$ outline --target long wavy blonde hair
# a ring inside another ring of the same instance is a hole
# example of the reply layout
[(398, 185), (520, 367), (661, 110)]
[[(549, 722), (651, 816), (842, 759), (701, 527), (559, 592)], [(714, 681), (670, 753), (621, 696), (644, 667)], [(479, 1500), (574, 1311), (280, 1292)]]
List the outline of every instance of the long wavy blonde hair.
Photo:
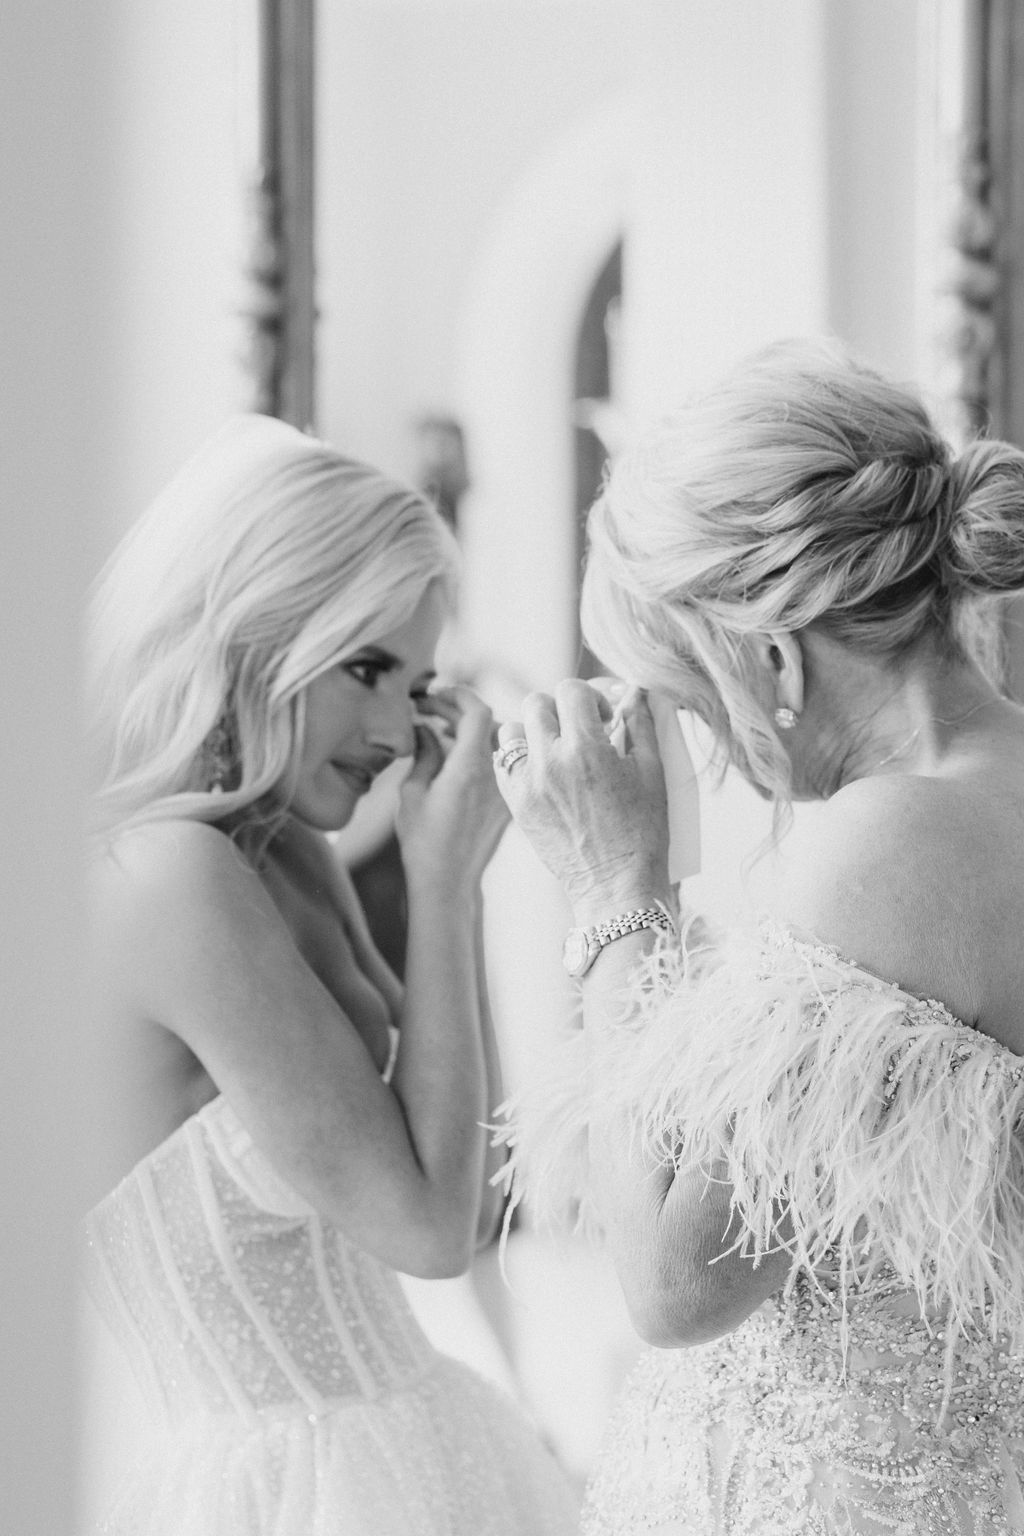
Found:
[[(90, 614), (89, 657), (99, 830), (173, 816), (232, 823), (264, 817), (292, 771), (302, 739), (304, 689), (340, 659), (403, 624), (434, 580), (452, 596), (458, 559), (454, 538), (422, 495), (271, 417), (244, 415), (233, 418), (195, 454), (124, 539), (98, 580)], [(230, 741), (231, 767), (223, 783), (211, 783), (211, 742)]]
[(772, 720), (757, 701), (748, 637), (772, 631), (798, 632), (813, 627), (890, 665), (930, 634), (952, 653), (972, 651), (992, 670), (984, 613), (995, 595), (1024, 590), (1024, 452), (1005, 442), (977, 440), (956, 457), (913, 392), (854, 362), (833, 342), (793, 341), (767, 348), (663, 423), (615, 463), (589, 518), (582, 614), (586, 641), (610, 668), (641, 686), (663, 690), (711, 727), (723, 766), (730, 761), (778, 803), (788, 798), (790, 764)]

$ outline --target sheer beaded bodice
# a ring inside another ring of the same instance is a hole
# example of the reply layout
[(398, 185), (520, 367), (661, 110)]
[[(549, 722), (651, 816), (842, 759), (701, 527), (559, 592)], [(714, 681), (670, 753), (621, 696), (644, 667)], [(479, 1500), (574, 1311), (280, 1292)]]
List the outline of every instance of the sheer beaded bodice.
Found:
[(256, 1151), (226, 1099), (218, 1097), (185, 1123), (123, 1181), (92, 1214), (87, 1227), (92, 1289), (107, 1319), (124, 1344), (147, 1396), (172, 1421), (200, 1411), (250, 1416), (260, 1409), (293, 1407), (316, 1414), (341, 1398), (376, 1396), (417, 1376), (433, 1353), (408, 1308), (396, 1274), (356, 1247), (294, 1195)]
[(888, 1271), (847, 1295), (844, 1325), (834, 1287), (799, 1277), (790, 1295), (774, 1297), (728, 1336), (691, 1350), (646, 1352), (635, 1371), (606, 1439), (607, 1453), (589, 1493), (583, 1524), (587, 1536), (619, 1536), (636, 1531), (719, 1533), (734, 1536), (791, 1531), (824, 1536), (940, 1536), (1001, 1536), (1024, 1530), (1024, 1355), (1011, 1352), (1005, 1341), (961, 1341), (950, 1355), (945, 1328), (923, 1321), (913, 1299)]
[(296, 1195), (258, 1151), (227, 1100), (219, 1096), (194, 1115), (133, 1170), (86, 1219), (86, 1272), (90, 1291), (127, 1355), (162, 1429), (144, 1459), (133, 1469), (99, 1530), (102, 1536), (333, 1536), (345, 1532), (390, 1536), (567, 1536), (576, 1529), (577, 1501), (551, 1454), (513, 1402), (466, 1367), (436, 1352), (415, 1320), (395, 1272), (366, 1253)]

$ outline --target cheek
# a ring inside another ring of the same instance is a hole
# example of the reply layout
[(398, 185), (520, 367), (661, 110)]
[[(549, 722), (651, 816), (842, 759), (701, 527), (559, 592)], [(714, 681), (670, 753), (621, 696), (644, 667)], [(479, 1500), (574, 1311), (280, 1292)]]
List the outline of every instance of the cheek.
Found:
[(313, 682), (307, 695), (302, 750), (303, 759), (309, 761), (335, 754), (347, 739), (358, 734), (360, 715), (360, 700), (349, 697), (350, 690), (341, 683), (326, 679)]

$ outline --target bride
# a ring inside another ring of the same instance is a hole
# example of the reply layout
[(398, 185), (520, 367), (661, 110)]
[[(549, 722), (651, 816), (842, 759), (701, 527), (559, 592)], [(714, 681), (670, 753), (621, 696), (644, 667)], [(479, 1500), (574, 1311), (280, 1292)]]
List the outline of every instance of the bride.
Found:
[[(1004, 443), (976, 441), (955, 458), (913, 396), (822, 345), (788, 343), (758, 356), (619, 461), (591, 515), (583, 616), (590, 646), (637, 690), (626, 712), (626, 751), (612, 745), (600, 696), (578, 680), (525, 701), (522, 720), (501, 727), (497, 777), (514, 816), (566, 888), (578, 925), (565, 954), (581, 983), (583, 1026), (563, 1047), (562, 1072), (520, 1103), (512, 1127), (517, 1183), (542, 1211), (566, 1202), (604, 1228), (636, 1328), (650, 1344), (621, 1400), (585, 1504), (586, 1535), (1004, 1536), (1024, 1528), (1024, 710), (1003, 696), (979, 661), (979, 604), (1024, 587), (1024, 453)], [(666, 862), (666, 794), (650, 710), (641, 689), (660, 691), (707, 722), (725, 759), (775, 804), (778, 836), (793, 800), (821, 802), (814, 821), (786, 839), (788, 875), (757, 931), (713, 937), (691, 920), (677, 939)]]
[[(434, 651), (452, 588), (456, 548), (441, 520), (420, 496), (277, 421), (253, 415), (232, 420), (189, 463), (116, 552), (96, 594), (91, 652), (101, 773), (95, 882), (96, 951), (107, 1024), (121, 1056), (126, 1164), (87, 1221), (87, 1273), (95, 1299), (132, 1362), (164, 1437), (150, 1461), (132, 1475), (101, 1529), (110, 1536), (562, 1536), (576, 1528), (575, 1500), (548, 1450), (509, 1400), (428, 1344), (404, 1301), (396, 1269), (425, 1277), (459, 1274), (496, 1225), (495, 1157), (483, 1128), (501, 1094), (480, 949), (480, 878), (508, 819), (491, 775), (492, 717), (470, 689), (434, 686)], [(411, 759), (397, 822), (409, 899), (406, 984), (403, 989), (375, 949), (349, 877), (333, 858), (326, 834), (345, 825), (378, 773), (401, 757)]]

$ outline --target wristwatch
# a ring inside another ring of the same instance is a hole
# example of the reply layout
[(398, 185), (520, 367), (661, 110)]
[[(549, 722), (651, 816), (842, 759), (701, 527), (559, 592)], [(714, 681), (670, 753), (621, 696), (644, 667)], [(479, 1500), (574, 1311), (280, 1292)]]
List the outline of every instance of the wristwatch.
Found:
[(563, 944), (562, 957), (563, 963), (570, 976), (580, 978), (586, 974), (603, 948), (618, 938), (648, 928), (672, 934), (676, 931), (675, 923), (666, 908), (659, 904), (655, 906), (630, 910), (595, 926), (570, 929)]

